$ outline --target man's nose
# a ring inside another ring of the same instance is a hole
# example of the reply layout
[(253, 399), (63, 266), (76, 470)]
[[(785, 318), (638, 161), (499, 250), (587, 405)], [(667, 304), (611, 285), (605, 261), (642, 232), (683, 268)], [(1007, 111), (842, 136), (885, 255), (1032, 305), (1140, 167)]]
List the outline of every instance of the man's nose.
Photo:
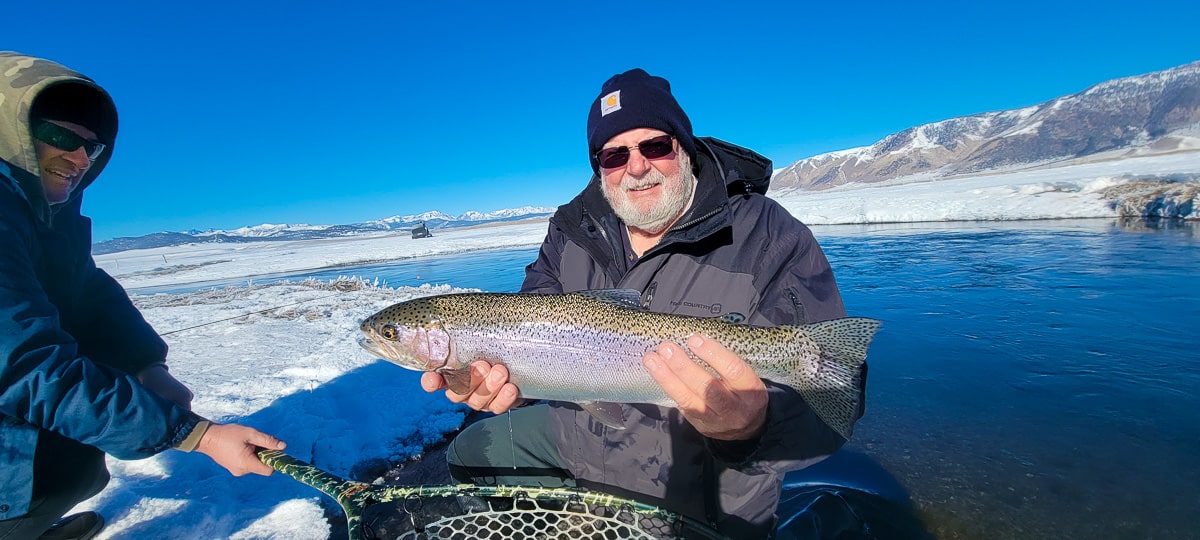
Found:
[(646, 173), (651, 166), (650, 162), (642, 154), (639, 148), (634, 147), (630, 149), (630, 156), (626, 166), (626, 172), (631, 175), (639, 177)]
[(82, 146), (74, 150), (63, 154), (63, 157), (73, 164), (78, 169), (82, 171), (90, 167), (91, 161), (85, 148)]

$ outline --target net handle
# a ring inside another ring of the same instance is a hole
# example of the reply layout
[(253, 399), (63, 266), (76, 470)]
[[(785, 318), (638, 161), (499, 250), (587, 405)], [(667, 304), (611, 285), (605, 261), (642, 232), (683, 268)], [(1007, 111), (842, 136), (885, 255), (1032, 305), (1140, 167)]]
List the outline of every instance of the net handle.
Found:
[(334, 499), (342, 509), (346, 517), (349, 540), (366, 540), (362, 526), (362, 514), (370, 503), (371, 485), (344, 479), (297, 458), (278, 450), (260, 449), (256, 453), (261, 461), (274, 469), (318, 490)]

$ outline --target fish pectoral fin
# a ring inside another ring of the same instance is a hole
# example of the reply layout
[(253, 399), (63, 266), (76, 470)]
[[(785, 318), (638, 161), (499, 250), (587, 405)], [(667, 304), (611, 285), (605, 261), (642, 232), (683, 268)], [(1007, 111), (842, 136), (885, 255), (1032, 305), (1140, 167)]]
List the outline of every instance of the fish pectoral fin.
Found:
[(625, 429), (624, 422), (624, 415), (622, 407), (620, 404), (608, 402), (582, 402), (578, 405), (589, 413), (596, 420), (609, 427), (620, 430)]
[(471, 389), (471, 370), (469, 365), (468, 367), (459, 369), (446, 369), (436, 371), (441, 375), (445, 381), (449, 390), (460, 395), (468, 395)]

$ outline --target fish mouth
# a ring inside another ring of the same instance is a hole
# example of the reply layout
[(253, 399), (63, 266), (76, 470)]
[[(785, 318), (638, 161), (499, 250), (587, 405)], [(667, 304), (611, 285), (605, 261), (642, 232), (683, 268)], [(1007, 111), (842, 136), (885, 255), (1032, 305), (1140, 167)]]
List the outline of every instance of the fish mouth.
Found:
[(394, 361), (407, 355), (401, 354), (394, 343), (384, 339), (376, 328), (373, 318), (368, 318), (361, 323), (360, 328), (361, 334), (358, 340), (358, 344), (364, 349), (378, 357), (387, 360)]
[(407, 361), (410, 355), (405, 353), (393, 343), (381, 337), (372, 330), (367, 330), (364, 336), (359, 337), (359, 346), (365, 349), (369, 352), (385, 360), (406, 366), (411, 363)]
[(364, 330), (366, 335), (359, 338), (358, 342), (361, 347), (377, 357), (405, 368), (420, 371), (426, 371), (432, 369), (429, 365), (415, 357), (412, 352), (388, 340), (384, 339), (372, 330)]
[(384, 350), (381, 343), (369, 336), (363, 336), (358, 339), (358, 344), (364, 349), (380, 358), (388, 359), (390, 355), (389, 352)]

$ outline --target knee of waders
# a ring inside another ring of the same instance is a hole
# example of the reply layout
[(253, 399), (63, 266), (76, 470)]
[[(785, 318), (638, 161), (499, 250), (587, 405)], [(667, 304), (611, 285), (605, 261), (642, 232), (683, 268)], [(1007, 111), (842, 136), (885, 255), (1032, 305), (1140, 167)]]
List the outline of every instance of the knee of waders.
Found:
[(461, 430), (449, 443), (446, 454), (447, 463), (451, 477), (458, 483), (473, 483), (473, 477), (470, 473), (468, 467), (475, 466), (475, 467), (488, 465), (486, 458), (486, 449), (490, 443), (485, 437), (484, 430), (481, 426), (482, 422), (477, 422)]

